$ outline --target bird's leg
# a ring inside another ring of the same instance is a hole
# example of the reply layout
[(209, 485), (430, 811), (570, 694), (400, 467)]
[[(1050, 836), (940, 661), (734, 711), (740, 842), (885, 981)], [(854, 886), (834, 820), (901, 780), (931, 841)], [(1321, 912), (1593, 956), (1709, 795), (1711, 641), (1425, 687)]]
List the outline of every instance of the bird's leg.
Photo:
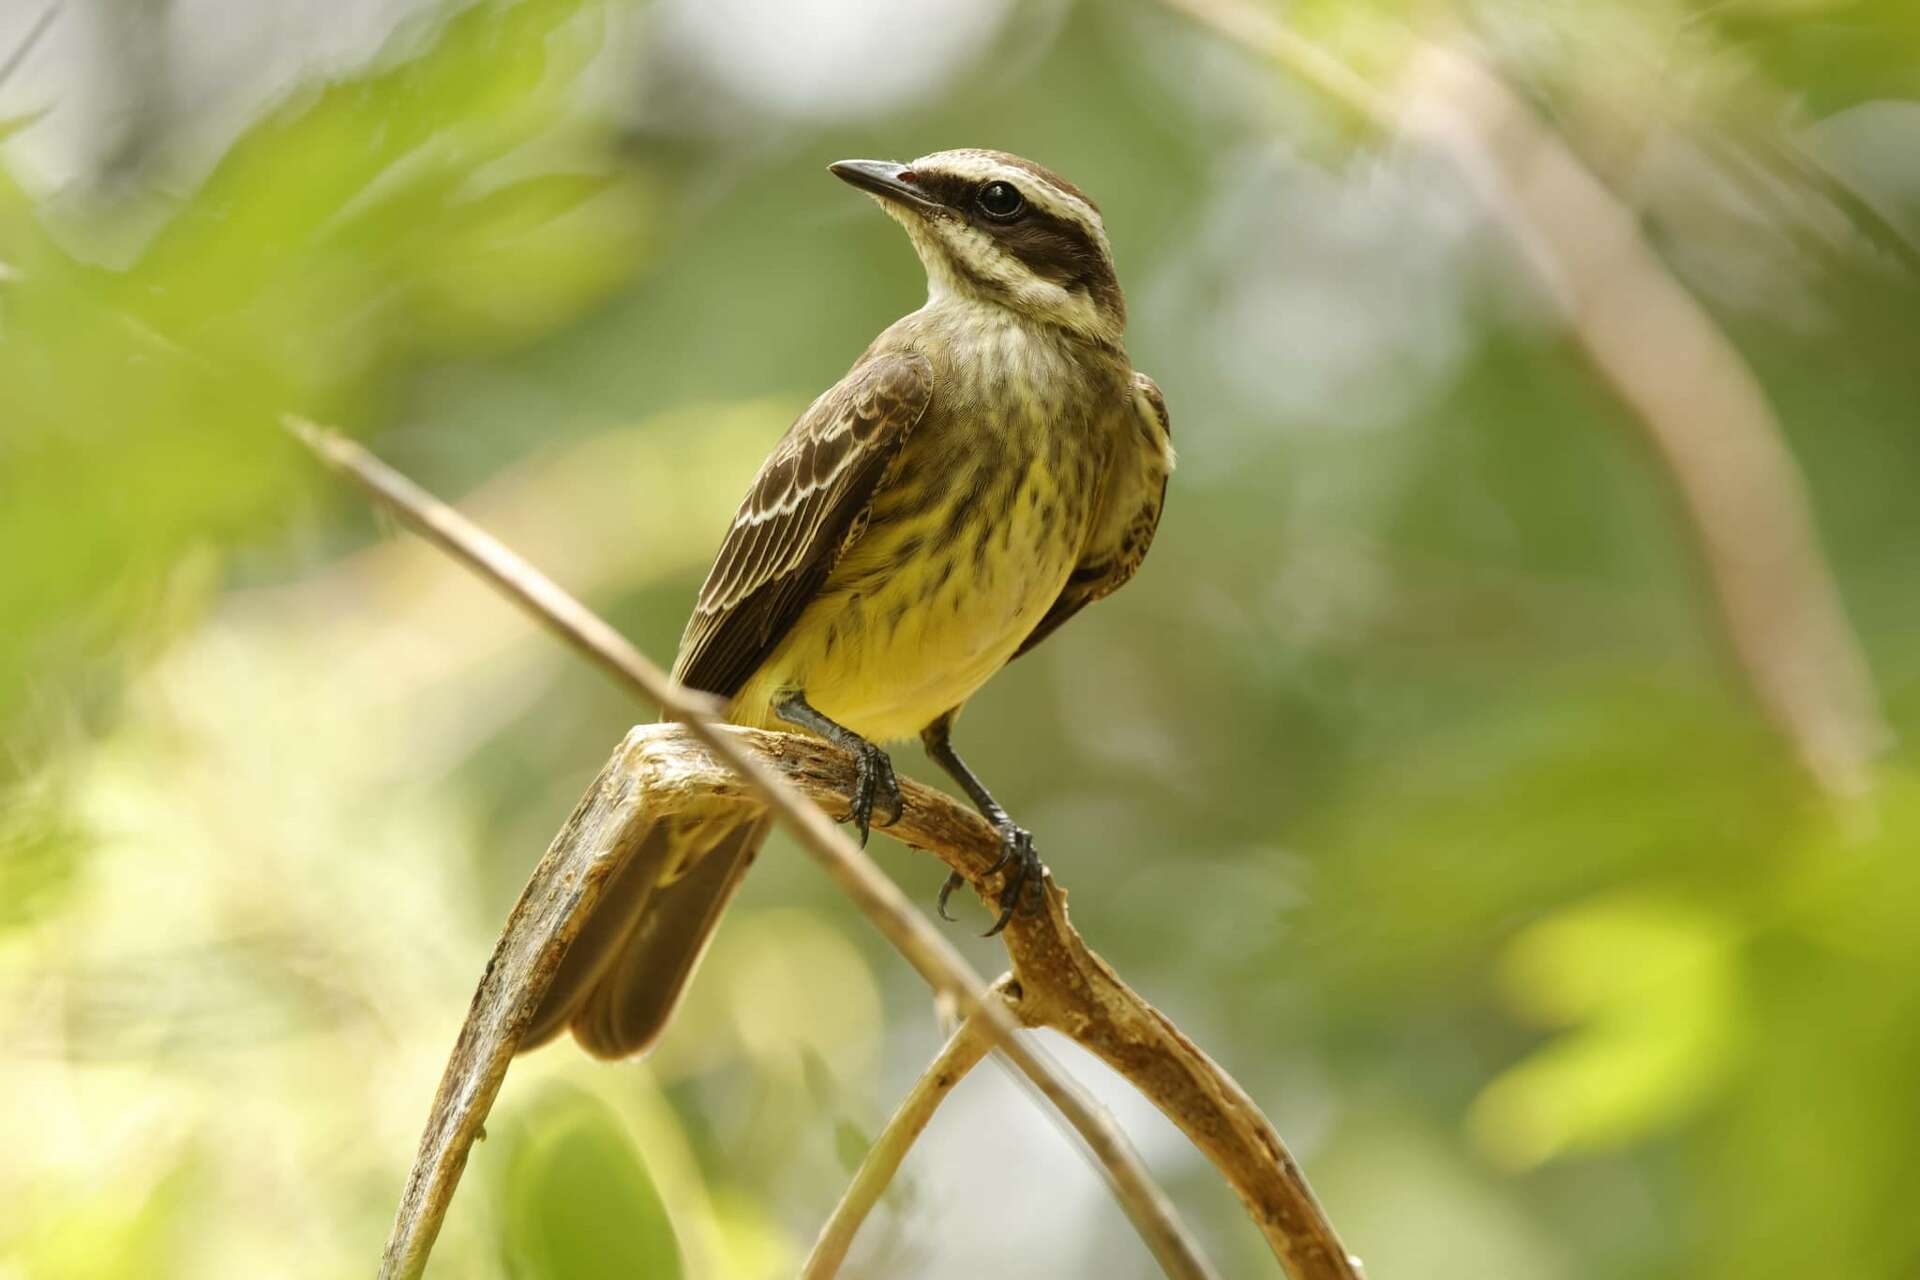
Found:
[(863, 847), (867, 842), (876, 799), (884, 800), (884, 810), (889, 815), (881, 825), (890, 825), (899, 820), (902, 810), (902, 798), (895, 773), (888, 754), (864, 738), (830, 719), (811, 706), (800, 691), (793, 691), (776, 700), (772, 707), (773, 714), (782, 720), (813, 732), (849, 752), (855, 758), (856, 780), (849, 815), (857, 830)]
[[(937, 718), (922, 731), (922, 742), (929, 756), (964, 789), (982, 815), (1000, 835), (1001, 853), (989, 872), (998, 871), (1011, 865), (998, 900), (1002, 913), (985, 936), (992, 936), (1004, 929), (1021, 904), (1027, 888), (1039, 884), (1045, 869), (1034, 849), (1031, 833), (1014, 823), (1003, 808), (952, 747), (950, 737), (956, 709)], [(959, 872), (952, 872), (938, 895), (938, 912), (943, 919), (952, 920), (946, 910), (950, 894), (965, 882)]]

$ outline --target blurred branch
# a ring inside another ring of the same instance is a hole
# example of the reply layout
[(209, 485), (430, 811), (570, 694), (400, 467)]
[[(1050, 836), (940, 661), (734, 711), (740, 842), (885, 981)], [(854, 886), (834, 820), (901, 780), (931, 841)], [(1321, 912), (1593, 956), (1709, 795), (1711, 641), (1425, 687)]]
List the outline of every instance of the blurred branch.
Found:
[(50, 29), (59, 12), (58, 2), (50, 5), (35, 22), (19, 45), (9, 54), (4, 62), (0, 62), (0, 85), (4, 85), (25, 61)]
[[(839, 1269), (859, 1229), (896, 1174), (907, 1153), (951, 1090), (984, 1058), (991, 1047), (976, 1016), (970, 1015), (959, 1024), (926, 1071), (919, 1077), (872, 1146), (820, 1234), (803, 1267), (800, 1280), (831, 1280)], [(993, 988), (996, 995), (1004, 994), (1012, 979), (1004, 976)]]
[(1790, 134), (1771, 132), (1731, 140), (1708, 137), (1704, 142), (1717, 156), (1748, 197), (1767, 207), (1775, 221), (1791, 227), (1806, 228), (1811, 220), (1805, 211), (1797, 208), (1778, 190), (1797, 183), (1796, 190), (1816, 195), (1877, 253), (1898, 263), (1910, 275), (1920, 280), (1920, 244), (1847, 177)]
[(1313, 42), (1294, 33), (1266, 11), (1244, 0), (1159, 0), (1162, 5), (1271, 62), (1337, 104), (1359, 120), (1383, 131), (1391, 126), (1392, 112), (1388, 99), (1351, 68)]
[(1710, 581), (1735, 658), (1760, 702), (1814, 780), (1830, 794), (1849, 797), (1868, 788), (1872, 760), (1890, 739), (1875, 689), (1821, 550), (1802, 478), (1758, 380), (1706, 311), (1665, 268), (1640, 234), (1636, 220), (1504, 84), (1465, 54), (1429, 43), (1416, 56), (1406, 85), (1406, 119), (1478, 163), (1497, 211), (1534, 260), (1591, 364), (1631, 410), (1673, 483)]
[[(509, 596), (613, 677), (685, 727), (653, 726), (632, 731), (622, 755), (650, 736), (674, 735), (684, 756), (697, 749), (710, 769), (702, 799), (722, 797), (763, 805), (786, 826), (938, 993), (950, 993), (1086, 1140), (1121, 1205), (1168, 1276), (1205, 1277), (1212, 1275), (1172, 1208), (1112, 1119), (1060, 1070), (1026, 1044), (1008, 1007), (988, 995), (979, 977), (821, 807), (823, 802), (844, 806), (852, 785), (851, 760), (838, 758), (840, 789), (802, 795), (762, 742), (713, 721), (713, 699), (672, 682), (613, 628), (502, 544), (349, 440), (304, 421), (287, 418), (288, 431), (428, 538)], [(542, 859), (504, 929), (446, 1070), (383, 1259), (381, 1276), (416, 1276), (423, 1270), (477, 1132), (498, 1092), (510, 1059), (561, 958), (634, 836), (658, 816), (685, 776), (678, 761), (667, 759), (657, 771), (622, 771), (617, 757)], [(1286, 1162), (1325, 1241), (1337, 1243), (1289, 1158)], [(1350, 1276), (1342, 1270), (1299, 1270), (1300, 1277)], [(979, 860), (970, 877), (978, 885), (994, 855)], [(1049, 886), (1050, 914), (1061, 912), (1060, 895)]]
[(1852, 796), (1867, 789), (1873, 760), (1891, 740), (1871, 675), (1821, 550), (1804, 483), (1761, 386), (1730, 341), (1645, 242), (1632, 215), (1506, 84), (1464, 51), (1415, 38), (1407, 73), (1392, 95), (1381, 94), (1332, 57), (1245, 0), (1160, 0), (1304, 80), (1381, 131), (1423, 138), (1444, 147), (1507, 227), (1521, 256), (1559, 307), (1575, 343), (1636, 419), (1675, 490), (1716, 600), (1728, 643), (1751, 691), (1812, 779), (1831, 796)]

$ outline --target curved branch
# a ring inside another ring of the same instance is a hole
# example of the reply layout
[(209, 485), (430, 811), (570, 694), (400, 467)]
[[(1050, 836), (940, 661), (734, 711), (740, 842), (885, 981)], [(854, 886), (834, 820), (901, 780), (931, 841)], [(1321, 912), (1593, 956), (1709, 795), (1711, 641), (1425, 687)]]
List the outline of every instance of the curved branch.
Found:
[[(1047, 875), (1044, 911), (1017, 913), (1002, 936), (1014, 964), (1008, 1002), (1021, 1023), (1055, 1030), (1087, 1048), (1129, 1081), (1189, 1136), (1235, 1190), (1289, 1274), (1302, 1280), (1359, 1280), (1359, 1263), (1346, 1252), (1301, 1171), (1267, 1118), (1229, 1075), (1126, 983), (1086, 944), (1068, 918), (1065, 893)], [(965, 878), (989, 902), (997, 900), (999, 837), (983, 819), (942, 793), (902, 778), (903, 816), (883, 833), (934, 855)], [(723, 763), (676, 725), (636, 727), (623, 749), (635, 772), (634, 783), (667, 812), (745, 798)], [(855, 776), (846, 754), (816, 738), (731, 727), (725, 734), (753, 747), (755, 753), (802, 793), (833, 813), (843, 813)]]
[[(503, 544), (350, 440), (291, 415), (282, 421), (291, 434), (439, 547), (500, 590), (619, 682), (681, 723), (673, 728), (715, 770), (705, 794), (763, 806), (784, 824), (938, 994), (951, 994), (1086, 1140), (1130, 1220), (1170, 1276), (1206, 1276), (1209, 1272), (1171, 1207), (1109, 1115), (1017, 1034), (1019, 1024), (951, 945), (828, 815), (823, 801), (846, 808), (845, 796), (804, 798), (729, 726), (717, 723), (715, 699), (674, 683), (612, 627)], [(383, 1258), (381, 1277), (421, 1274), (471, 1147), (523, 1034), (569, 944), (616, 867), (660, 814), (663, 797), (676, 793), (663, 776), (642, 787), (619, 771), (643, 730), (636, 729), (536, 868), (500, 939), (443, 1077)]]

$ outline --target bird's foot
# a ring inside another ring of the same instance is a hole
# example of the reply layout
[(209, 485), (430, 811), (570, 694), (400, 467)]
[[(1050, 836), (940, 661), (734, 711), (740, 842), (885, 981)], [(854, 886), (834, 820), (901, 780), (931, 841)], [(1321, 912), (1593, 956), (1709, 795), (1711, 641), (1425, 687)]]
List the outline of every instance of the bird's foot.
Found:
[(877, 807), (885, 818), (878, 825), (889, 826), (899, 821), (903, 810), (902, 794), (889, 756), (883, 749), (861, 740), (852, 750), (856, 765), (856, 777), (848, 818), (856, 827), (862, 847), (866, 845)]
[[(1001, 855), (988, 870), (988, 874), (1006, 870), (1002, 889), (997, 900), (1001, 912), (995, 923), (983, 936), (991, 937), (1003, 931), (1025, 899), (1029, 888), (1038, 888), (1045, 873), (1045, 867), (1034, 848), (1031, 832), (1009, 822), (995, 824), (1001, 840)], [(952, 872), (938, 894), (937, 909), (942, 919), (953, 921), (947, 910), (947, 904), (953, 891), (965, 884), (965, 879), (957, 872)]]
[(994, 936), (1003, 930), (1026, 899), (1028, 888), (1039, 889), (1045, 873), (1045, 867), (1034, 848), (1032, 834), (1025, 829), (1009, 823), (1001, 827), (1001, 855), (989, 871), (1006, 871), (998, 901), (1002, 913), (984, 936)]

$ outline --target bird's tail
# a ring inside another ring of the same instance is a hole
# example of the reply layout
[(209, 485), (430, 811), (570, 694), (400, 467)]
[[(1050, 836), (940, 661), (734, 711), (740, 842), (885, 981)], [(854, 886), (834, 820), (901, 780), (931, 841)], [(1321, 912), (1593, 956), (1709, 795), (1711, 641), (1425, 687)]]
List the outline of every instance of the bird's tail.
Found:
[(611, 1060), (645, 1052), (663, 1031), (702, 956), (724, 910), (764, 840), (770, 820), (763, 816), (732, 821), (687, 815), (657, 820), (627, 857), (565, 956), (520, 1045), (523, 1052), (547, 1042), (567, 1026), (588, 1053)]

